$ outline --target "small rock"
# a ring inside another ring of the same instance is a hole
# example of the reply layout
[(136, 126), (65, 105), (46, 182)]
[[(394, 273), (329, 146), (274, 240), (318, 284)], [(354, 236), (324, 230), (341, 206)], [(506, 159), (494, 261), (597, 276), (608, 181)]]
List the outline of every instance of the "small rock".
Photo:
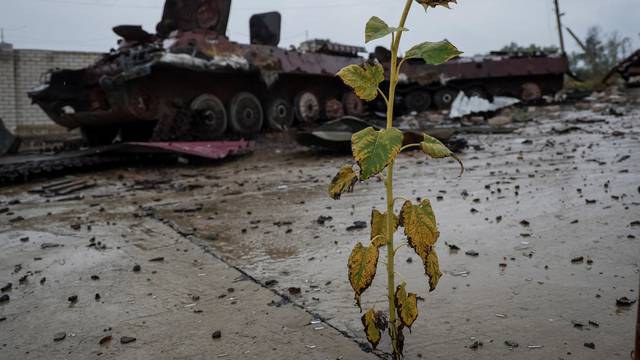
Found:
[(96, 281), (101, 279), (100, 278), (98, 275), (92, 275), (91, 277), (91, 281), (92, 280)]
[(8, 284), (1, 288), (0, 291), (2, 292), (6, 292), (11, 290), (12, 288), (12, 283), (8, 283)]
[(595, 344), (592, 342), (588, 342), (590, 343), (584, 343), (584, 346), (591, 349), (595, 349)]
[(352, 225), (346, 228), (347, 231), (353, 231), (367, 228), (367, 223), (364, 221), (355, 221)]
[(137, 264), (135, 266), (134, 264), (132, 271), (135, 272), (140, 272), (141, 270), (141, 266)]
[(65, 339), (67, 334), (64, 332), (59, 332), (55, 334), (53, 339), (55, 343), (56, 342), (59, 342)]
[(5, 317), (0, 317), (0, 322), (6, 321), (8, 319)]
[(291, 295), (299, 295), (301, 292), (301, 288), (297, 287), (290, 287), (289, 286), (288, 291)]
[(219, 330), (217, 330), (212, 333), (212, 337), (213, 339), (217, 339), (221, 338), (221, 331)]
[(162, 262), (166, 259), (163, 257), (155, 257), (157, 258), (153, 258), (148, 261), (152, 262)]
[(316, 221), (319, 225), (323, 225), (327, 222), (332, 220), (334, 219), (330, 216), (325, 216), (321, 215), (321, 217), (320, 215)]
[(98, 293), (96, 293), (94, 297), (95, 300), (98, 301), (101, 299), (101, 295)]
[(583, 256), (579, 256), (571, 259), (571, 263), (582, 263), (584, 261), (584, 257)]
[(266, 288), (267, 287), (271, 287), (277, 285), (278, 283), (278, 281), (274, 279), (270, 280), (267, 280), (265, 283)]
[(0, 304), (2, 303), (9, 302), (10, 300), (10, 298), (8, 294), (3, 294), (5, 295), (0, 296)]
[(511, 348), (515, 348), (519, 347), (519, 343), (509, 340), (504, 341), (505, 345)]
[(120, 339), (120, 343), (123, 344), (128, 344), (136, 341), (137, 339), (133, 337), (126, 336), (122, 336)]
[(77, 303), (78, 299), (78, 296), (77, 295), (73, 295), (69, 297), (68, 296), (68, 301), (73, 304)]
[(475, 340), (469, 347), (470, 349), (475, 350), (476, 350), (483, 346), (483, 343), (480, 341)]
[(43, 249), (56, 248), (61, 246), (60, 244), (50, 243), (45, 243), (41, 244), (41, 249)]

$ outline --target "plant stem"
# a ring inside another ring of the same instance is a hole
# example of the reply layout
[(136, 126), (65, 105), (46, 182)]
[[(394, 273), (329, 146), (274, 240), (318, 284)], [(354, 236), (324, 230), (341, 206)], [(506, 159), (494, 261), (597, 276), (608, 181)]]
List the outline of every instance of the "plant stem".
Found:
[[(394, 258), (393, 226), (392, 222), (394, 211), (393, 180), (393, 172), (394, 162), (390, 162), (387, 171), (386, 187), (387, 205), (386, 229), (388, 234), (387, 243), (387, 269), (389, 312), (389, 322), (390, 334), (392, 339), (393, 355), (394, 359), (400, 359), (401, 356), (398, 345), (397, 326), (395, 303), (395, 281)], [(387, 129), (393, 128), (393, 124), (396, 86), (398, 81), (399, 70), (398, 65), (398, 51), (400, 42), (402, 35), (402, 31), (399, 31), (396, 36), (392, 37), (391, 53), (392, 53), (391, 65), (389, 70), (390, 74), (389, 96), (387, 102)], [(414, 0), (407, 0), (402, 14), (398, 28), (403, 28)]]

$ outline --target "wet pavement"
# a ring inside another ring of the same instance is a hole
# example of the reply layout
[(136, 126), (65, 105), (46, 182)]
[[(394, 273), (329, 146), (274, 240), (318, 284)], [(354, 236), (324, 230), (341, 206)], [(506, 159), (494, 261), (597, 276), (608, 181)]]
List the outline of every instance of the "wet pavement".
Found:
[[(3, 189), (0, 198), (2, 236), (0, 262), (0, 285), (11, 282), (10, 301), (0, 306), (0, 358), (38, 358), (46, 353), (56, 358), (145, 358), (217, 358), (322, 359), (326, 358), (363, 359), (374, 355), (360, 350), (357, 343), (365, 341), (347, 277), (346, 259), (356, 242), (368, 239), (370, 229), (346, 230), (356, 221), (369, 221), (371, 207), (384, 208), (382, 181), (356, 184), (355, 191), (334, 202), (326, 194), (328, 182), (350, 156), (316, 153), (271, 135), (254, 154), (208, 166), (121, 169), (73, 177), (96, 182), (96, 187), (82, 191), (84, 198), (60, 200), (29, 192), (47, 181)], [(456, 162), (429, 160), (419, 153), (401, 154), (397, 164), (396, 194), (409, 198), (431, 198), (442, 235), (437, 245), (443, 277), (436, 291), (430, 294), (419, 258), (404, 246), (398, 253), (397, 279), (419, 295), (419, 318), (406, 338), (406, 359), (628, 359), (633, 346), (637, 304), (617, 307), (618, 298), (637, 299), (640, 264), (640, 162), (639, 103), (634, 99), (606, 98), (589, 103), (523, 109), (526, 121), (514, 134), (465, 136), (472, 146), (461, 154), (467, 170), (460, 179)], [(363, 294), (363, 306), (386, 310), (384, 264), (379, 263), (377, 281)], [(121, 344), (121, 336), (136, 337), (136, 342)], [(107, 345), (98, 345), (107, 334), (114, 338)], [(389, 343), (382, 341), (378, 355), (389, 349)], [(65, 340), (53, 341), (58, 332), (66, 332)], [(223, 331), (220, 339), (210, 338), (215, 330)], [(142, 265), (142, 273), (132, 272), (134, 264)], [(71, 295), (79, 295), (77, 304), (67, 301)], [(65, 246), (42, 248), (43, 242)], [(22, 285), (19, 278), (30, 273)], [(165, 261), (148, 261), (161, 256)]]

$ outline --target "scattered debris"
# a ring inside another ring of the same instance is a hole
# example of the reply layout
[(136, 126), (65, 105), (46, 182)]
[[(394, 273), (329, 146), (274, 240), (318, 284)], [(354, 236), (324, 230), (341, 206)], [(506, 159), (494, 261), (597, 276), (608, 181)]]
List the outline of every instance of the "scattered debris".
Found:
[(136, 341), (137, 339), (135, 337), (123, 336), (120, 339), (120, 343), (123, 344), (128, 344)]
[(353, 231), (367, 228), (367, 223), (364, 221), (354, 221), (353, 225), (348, 226), (346, 229), (348, 231)]
[(632, 300), (626, 297), (621, 297), (616, 300), (616, 305), (622, 307), (628, 307), (632, 305), (636, 302), (636, 300)]

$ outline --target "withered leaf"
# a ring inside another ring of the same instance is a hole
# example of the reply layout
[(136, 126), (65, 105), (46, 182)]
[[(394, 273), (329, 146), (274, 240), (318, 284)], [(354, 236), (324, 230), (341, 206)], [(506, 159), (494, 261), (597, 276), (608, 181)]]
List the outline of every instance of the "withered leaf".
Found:
[(436, 288), (440, 278), (443, 276), (439, 268), (439, 262), (437, 254), (434, 248), (431, 248), (427, 256), (427, 259), (425, 263), (425, 271), (429, 279), (430, 291), (434, 291)]
[(379, 252), (377, 246), (363, 246), (362, 243), (358, 242), (352, 251), (348, 261), (349, 279), (355, 294), (355, 302), (361, 310), (361, 295), (371, 284), (376, 274)]
[(413, 248), (423, 261), (425, 270), (425, 274), (429, 277), (430, 291), (434, 291), (442, 274), (439, 269), (438, 257), (433, 247), (439, 236), (439, 232), (437, 228), (435, 215), (432, 208), (429, 200), (425, 199), (418, 205), (413, 205), (410, 201), (406, 201), (401, 209), (400, 218), (400, 223), (404, 228), (405, 235), (407, 236), (409, 245)]
[[(379, 248), (385, 245), (388, 239), (387, 232), (386, 213), (382, 213), (375, 209), (373, 209), (371, 219), (371, 238), (373, 245)], [(394, 214), (392, 214), (392, 231), (394, 234), (398, 227), (398, 217)]]
[(410, 330), (410, 328), (413, 323), (417, 318), (418, 314), (417, 303), (417, 295), (413, 293), (406, 293), (406, 283), (402, 282), (396, 289), (395, 296), (396, 308), (398, 316), (404, 326), (407, 326)]
[(375, 350), (381, 339), (381, 331), (378, 326), (377, 315), (375, 309), (369, 309), (361, 318), (362, 323), (364, 327), (367, 339), (371, 344)]
[(404, 228), (404, 232), (408, 239), (410, 244), (416, 251), (419, 255), (424, 253), (426, 257), (426, 250), (435, 244), (439, 236), (439, 232), (437, 228), (435, 215), (428, 199), (424, 199), (419, 205), (413, 205), (410, 201), (406, 201), (403, 205), (400, 214), (400, 223)]
[(438, 6), (447, 7), (445, 8), (450, 8), (450, 3), (454, 3), (457, 4), (457, 0), (417, 0), (415, 1), (422, 5), (426, 10), (430, 7), (434, 8)]
[(353, 170), (353, 166), (348, 164), (343, 166), (335, 176), (330, 184), (328, 192), (330, 197), (336, 200), (345, 192), (352, 192), (354, 184), (357, 182), (358, 178), (357, 174)]

